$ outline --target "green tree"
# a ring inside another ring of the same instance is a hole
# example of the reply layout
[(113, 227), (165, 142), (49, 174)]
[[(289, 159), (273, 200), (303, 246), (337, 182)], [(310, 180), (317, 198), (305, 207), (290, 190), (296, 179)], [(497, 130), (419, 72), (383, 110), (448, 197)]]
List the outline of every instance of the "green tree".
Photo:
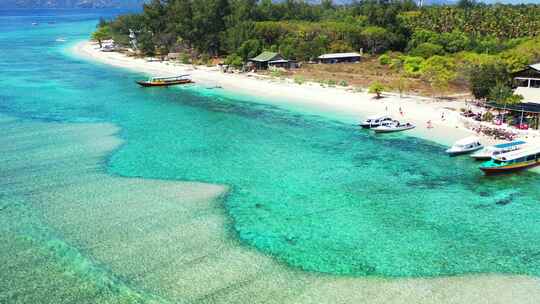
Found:
[(236, 53), (245, 61), (246, 61), (250, 58), (256, 57), (256, 56), (262, 52), (262, 44), (257, 40), (247, 40), (239, 47)]
[(241, 57), (236, 54), (231, 54), (225, 59), (224, 63), (227, 65), (228, 65), (232, 66), (236, 68), (240, 68), (243, 66), (243, 62)]
[(392, 34), (384, 28), (373, 26), (371, 26), (364, 29), (361, 33), (362, 39), (365, 47), (372, 53), (378, 53), (386, 51), (391, 45)]
[(471, 92), (478, 99), (484, 99), (488, 97), (492, 88), (494, 88), (497, 84), (501, 84), (505, 86), (509, 86), (511, 78), (506, 65), (500, 61), (493, 61), (491, 62), (486, 62), (470, 65), (466, 72)]
[(448, 88), (450, 81), (454, 80), (456, 76), (455, 68), (455, 64), (452, 59), (446, 57), (438, 56), (434, 56), (423, 62), (421, 72), (422, 70), (422, 77), (425, 81), (429, 82), (435, 92), (438, 92), (442, 94), (446, 92)]
[(421, 44), (414, 49), (410, 52), (410, 55), (419, 57), (426, 58), (426, 59), (436, 55), (442, 55), (444, 54), (444, 50), (442, 46), (428, 42)]
[(369, 88), (368, 92), (371, 94), (376, 94), (376, 99), (380, 99), (382, 97), (381, 95), (384, 90), (384, 87), (380, 82), (376, 81), (369, 86)]
[(509, 105), (516, 104), (521, 102), (524, 96), (519, 95), (515, 95), (513, 91), (510, 87), (503, 83), (498, 83), (490, 89), (489, 93), (489, 97), (490, 101), (494, 102), (500, 105)]
[(380, 65), (388, 65), (390, 64), (392, 59), (391, 58), (388, 54), (384, 54), (380, 56), (379, 56), (378, 60)]
[(107, 25), (99, 27), (95, 32), (92, 33), (92, 39), (98, 42), (99, 45), (101, 49), (103, 40), (111, 39), (112, 37), (110, 29), (108, 25)]
[(187, 44), (188, 48), (191, 46), (191, 42), (195, 40), (193, 18), (193, 9), (191, 0), (170, 0), (168, 7), (168, 19), (169, 19), (167, 31), (175, 33), (179, 40)]

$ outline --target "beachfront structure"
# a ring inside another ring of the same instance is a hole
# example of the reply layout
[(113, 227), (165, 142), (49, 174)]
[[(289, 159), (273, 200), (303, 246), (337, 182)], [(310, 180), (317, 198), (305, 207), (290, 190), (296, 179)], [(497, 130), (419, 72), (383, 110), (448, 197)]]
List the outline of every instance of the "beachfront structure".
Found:
[(172, 61), (176, 60), (177, 61), (181, 59), (181, 53), (168, 53), (166, 57), (167, 60)]
[(286, 60), (283, 56), (278, 53), (266, 51), (264, 51), (256, 57), (252, 58), (248, 60), (248, 65), (250, 65), (256, 69), (259, 70), (264, 70), (269, 68), (271, 64), (269, 63), (277, 64), (281, 62)]
[(350, 52), (352, 53), (338, 53), (324, 54), (320, 56), (317, 58), (319, 63), (329, 64), (342, 63), (355, 63), (360, 61), (362, 56), (361, 54), (354, 52)]
[(296, 68), (298, 67), (298, 63), (296, 61), (284, 59), (278, 59), (280, 60), (276, 60), (270, 61), (268, 63), (268, 67), (271, 68), (278, 68), (291, 69)]
[(513, 73), (513, 82), (515, 89), (515, 93), (524, 96), (523, 103), (535, 103), (540, 104), (540, 63), (536, 64), (530, 65), (526, 68), (520, 71)]

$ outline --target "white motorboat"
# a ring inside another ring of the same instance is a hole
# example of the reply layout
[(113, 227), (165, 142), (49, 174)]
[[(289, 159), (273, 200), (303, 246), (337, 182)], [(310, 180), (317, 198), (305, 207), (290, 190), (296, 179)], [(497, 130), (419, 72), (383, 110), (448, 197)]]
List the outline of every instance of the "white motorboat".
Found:
[(374, 128), (382, 125), (383, 123), (388, 122), (392, 122), (393, 120), (390, 116), (386, 115), (376, 115), (374, 116), (370, 116), (359, 125), (363, 128)]
[(416, 127), (414, 124), (408, 123), (400, 123), (400, 122), (396, 120), (389, 123), (386, 122), (377, 127), (373, 128), (373, 130), (377, 133), (387, 133), (404, 131), (408, 130), (413, 129)]
[(472, 154), (471, 157), (477, 160), (490, 160), (494, 156), (505, 153), (513, 151), (518, 150), (524, 147), (526, 143), (525, 141), (518, 140), (514, 141), (495, 145), (486, 147), (483, 149)]
[(482, 145), (477, 137), (468, 137), (455, 142), (453, 146), (446, 150), (446, 153), (450, 155), (450, 156), (454, 156), (471, 153), (475, 151), (477, 151), (483, 148), (483, 145)]

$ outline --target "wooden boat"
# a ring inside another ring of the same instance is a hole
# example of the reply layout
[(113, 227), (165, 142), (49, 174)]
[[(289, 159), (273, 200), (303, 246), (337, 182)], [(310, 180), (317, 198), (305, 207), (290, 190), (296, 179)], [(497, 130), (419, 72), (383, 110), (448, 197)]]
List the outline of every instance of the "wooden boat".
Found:
[(393, 120), (390, 116), (384, 115), (374, 115), (376, 116), (371, 116), (361, 123), (360, 122), (360, 127), (368, 129), (378, 127), (387, 122), (392, 122)]
[(497, 155), (514, 151), (518, 150), (524, 147), (526, 143), (525, 141), (518, 140), (486, 147), (483, 149), (472, 154), (471, 157), (477, 160), (488, 160)]
[(446, 153), (450, 155), (450, 156), (454, 156), (471, 153), (481, 149), (483, 148), (483, 145), (482, 145), (477, 137), (468, 137), (455, 142), (453, 146), (446, 150)]
[(529, 168), (540, 165), (540, 146), (535, 146), (494, 156), (491, 160), (482, 164), (480, 168), (486, 175), (502, 173), (513, 172)]
[(381, 125), (377, 127), (373, 128), (373, 130), (377, 133), (387, 133), (404, 131), (412, 129), (414, 129), (416, 126), (410, 123), (400, 123), (400, 122), (396, 120), (389, 123), (384, 123)]
[(181, 76), (167, 77), (153, 77), (146, 81), (136, 81), (136, 83), (144, 87), (148, 87), (165, 86), (177, 85), (193, 83), (192, 79), (191, 79), (190, 75), (179, 75)]

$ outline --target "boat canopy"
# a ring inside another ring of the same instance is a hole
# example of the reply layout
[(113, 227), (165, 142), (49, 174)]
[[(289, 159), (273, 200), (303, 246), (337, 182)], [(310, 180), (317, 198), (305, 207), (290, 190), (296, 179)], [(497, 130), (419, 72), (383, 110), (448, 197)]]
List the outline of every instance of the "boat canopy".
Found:
[(184, 75), (173, 76), (167, 77), (150, 77), (151, 81), (171, 81), (185, 79), (190, 77), (189, 73)]
[(463, 139), (456, 141), (454, 145), (455, 146), (465, 146), (469, 145), (474, 144), (480, 141), (478, 137), (468, 137)]
[(495, 148), (502, 149), (511, 147), (526, 144), (526, 142), (525, 141), (517, 140), (518, 141), (513, 141), (511, 142), (494, 145)]
[(540, 145), (539, 145), (531, 147), (520, 150), (518, 150), (493, 156), (493, 160), (494, 159), (501, 161), (510, 161), (523, 158), (532, 155), (540, 154)]
[(366, 120), (372, 120), (370, 121), (376, 120), (380, 120), (386, 118), (391, 118), (388, 115), (384, 114), (378, 114), (380, 115), (376, 115), (368, 116)]

